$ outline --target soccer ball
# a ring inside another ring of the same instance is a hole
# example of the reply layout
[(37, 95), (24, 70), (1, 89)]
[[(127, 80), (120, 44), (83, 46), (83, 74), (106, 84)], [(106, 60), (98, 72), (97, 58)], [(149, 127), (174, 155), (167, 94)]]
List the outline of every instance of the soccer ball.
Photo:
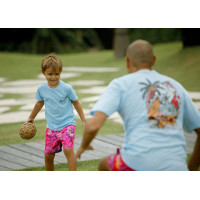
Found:
[(34, 137), (37, 131), (37, 130), (34, 124), (32, 123), (24, 123), (24, 124), (20, 126), (19, 131), (19, 135), (20, 133), (21, 138), (28, 140)]

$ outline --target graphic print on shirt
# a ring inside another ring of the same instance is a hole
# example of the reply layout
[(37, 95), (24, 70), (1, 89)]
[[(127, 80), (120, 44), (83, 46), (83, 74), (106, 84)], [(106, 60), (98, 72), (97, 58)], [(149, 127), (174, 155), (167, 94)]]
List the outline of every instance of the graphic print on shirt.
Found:
[(61, 100), (60, 98), (60, 102), (64, 102), (67, 98), (67, 96), (63, 97)]
[(142, 86), (140, 90), (143, 93), (142, 96), (143, 99), (146, 99), (146, 105), (149, 117), (149, 121), (155, 122), (156, 127), (164, 128), (168, 124), (173, 126), (178, 116), (178, 113), (180, 105), (180, 97), (178, 96), (176, 91), (174, 87), (168, 81), (164, 82), (156, 81), (152, 83), (147, 79), (146, 78), (146, 82), (142, 82), (138, 83)]

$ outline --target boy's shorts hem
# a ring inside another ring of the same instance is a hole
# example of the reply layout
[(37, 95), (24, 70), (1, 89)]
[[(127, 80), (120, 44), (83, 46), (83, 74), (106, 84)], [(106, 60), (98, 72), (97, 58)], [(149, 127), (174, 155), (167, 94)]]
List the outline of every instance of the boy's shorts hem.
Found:
[(120, 148), (118, 148), (116, 153), (110, 156), (109, 155), (108, 161), (108, 165), (111, 171), (137, 171), (133, 169), (126, 165), (122, 158), (120, 151)]
[(74, 144), (75, 134), (75, 126), (73, 125), (68, 125), (63, 129), (59, 131), (54, 131), (48, 128), (46, 130), (45, 147), (44, 154), (48, 154), (61, 152), (63, 147), (63, 149), (68, 148), (73, 148)]

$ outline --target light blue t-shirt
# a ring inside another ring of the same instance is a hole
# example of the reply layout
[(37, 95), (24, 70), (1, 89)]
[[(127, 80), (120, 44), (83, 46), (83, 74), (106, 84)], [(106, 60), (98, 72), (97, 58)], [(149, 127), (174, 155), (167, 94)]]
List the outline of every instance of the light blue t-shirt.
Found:
[(74, 118), (75, 118), (75, 114), (73, 112), (73, 106), (71, 101), (74, 101), (78, 99), (78, 98), (73, 88), (68, 84), (60, 80), (60, 81), (59, 85), (55, 88), (53, 89), (49, 87), (47, 82), (44, 83), (39, 86), (36, 93), (36, 98), (39, 102), (44, 100), (45, 108), (45, 115), (47, 122), (47, 128), (51, 129), (52, 130), (57, 131), (61, 130), (68, 125), (72, 125), (70, 124), (76, 125)]
[(166, 170), (179, 171), (188, 170), (186, 162), (186, 142), (184, 136), (183, 127), (186, 131), (190, 132), (196, 128), (200, 127), (200, 113), (193, 103), (186, 90), (176, 81), (153, 70), (139, 70), (139, 71), (114, 79), (110, 84), (98, 102), (96, 103), (91, 112), (92, 116), (96, 111), (100, 111), (104, 113), (108, 116), (117, 111), (123, 119), (125, 132), (125, 142), (121, 150), (121, 154), (124, 161), (127, 165), (136, 170), (143, 171), (162, 171)]

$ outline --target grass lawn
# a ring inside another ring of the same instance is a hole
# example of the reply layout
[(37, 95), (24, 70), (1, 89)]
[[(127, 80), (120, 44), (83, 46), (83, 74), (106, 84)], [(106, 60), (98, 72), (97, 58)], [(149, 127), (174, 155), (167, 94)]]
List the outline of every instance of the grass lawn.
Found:
[[(200, 91), (200, 81), (199, 77), (200, 71), (200, 56), (199, 58), (200, 51), (200, 47), (192, 47), (185, 49), (182, 48), (182, 44), (179, 42), (172, 43), (160, 44), (154, 45), (154, 54), (156, 55), (157, 59), (154, 69), (166, 75), (168, 75), (174, 78), (182, 84), (187, 90), (194, 91)], [(101, 51), (99, 52), (92, 52), (72, 54), (63, 54), (59, 55), (63, 62), (63, 66), (67, 66), (108, 67), (119, 67), (121, 71), (110, 73), (84, 73), (84, 76), (80, 76), (82, 80), (89, 80), (91, 79), (104, 80), (107, 85), (113, 78), (118, 77), (126, 73), (125, 63), (123, 58), (121, 59), (115, 59), (112, 51)], [(6, 80), (32, 79), (36, 78), (40, 72), (41, 60), (46, 55), (33, 55), (25, 54), (9, 53), (5, 53), (1, 52), (0, 57), (1, 62), (0, 65), (0, 76), (8, 79)], [(70, 81), (79, 79), (79, 77), (76, 78), (68, 79)]]
[[(163, 74), (170, 76), (178, 81), (189, 91), (200, 91), (200, 81), (199, 77), (200, 71), (200, 47), (194, 47), (183, 50), (181, 42), (176, 42), (174, 43), (158, 44), (154, 46), (154, 52), (157, 58), (156, 65), (152, 68)], [(106, 85), (114, 78), (121, 76), (127, 73), (124, 59), (115, 59), (113, 55), (113, 51), (101, 51), (99, 52), (92, 52), (72, 54), (63, 54), (59, 55), (65, 67), (70, 66), (100, 67), (119, 67), (120, 71), (109, 73), (83, 73), (81, 77), (71, 78), (63, 81), (90, 80), (104, 80)], [(9, 81), (24, 79), (36, 79), (40, 72), (41, 60), (46, 55), (34, 55), (14, 53), (7, 53), (1, 52), (0, 57), (0, 77), (6, 78)], [(27, 142), (19, 137), (18, 129), (21, 123), (15, 123), (11, 124), (0, 124), (0, 145), (6, 145)], [(117, 134), (123, 132), (123, 126), (108, 119), (98, 134)], [(44, 140), (44, 135), (46, 123), (44, 119), (40, 121), (35, 121), (38, 131), (36, 136), (30, 141), (39, 141)], [(80, 120), (77, 118), (77, 137), (82, 136), (83, 128)], [(17, 94), (6, 94), (0, 99), (17, 98), (22, 98), (22, 96)], [(88, 169), (92, 169), (93, 165), (98, 161), (88, 161)], [(19, 110), (20, 106), (13, 106), (8, 112)], [(76, 94), (81, 98), (90, 96), (90, 94)], [(59, 164), (57, 169), (59, 170), (63, 169), (64, 164)], [(88, 108), (89, 103), (85, 103), (81, 106)], [(82, 162), (79, 162), (80, 169), (83, 170)], [(75, 90), (80, 89), (74, 86)], [(80, 87), (84, 89), (84, 86)]]
[[(28, 141), (26, 140), (21, 139), (18, 133), (18, 130), (22, 123), (17, 123), (13, 124), (1, 124), (0, 127), (0, 145), (4, 145), (15, 144), (24, 143)], [(111, 120), (109, 120), (111, 119), (107, 120), (101, 129), (100, 128), (99, 134), (103, 135), (106, 134), (116, 134), (123, 133), (123, 128), (121, 124), (115, 123)], [(40, 120), (42, 121), (35, 121), (34, 124), (35, 124), (37, 128), (37, 132), (35, 136), (29, 141), (34, 142), (44, 140), (45, 140), (46, 121), (44, 120)], [(76, 137), (82, 136), (83, 132), (83, 128), (82, 123), (80, 119), (77, 119), (76, 122)]]
[[(77, 161), (77, 171), (97, 171), (98, 169), (98, 165), (100, 160), (98, 159), (94, 160), (84, 161)], [(67, 163), (58, 163), (60, 164), (55, 164), (54, 169), (55, 167), (55, 171), (67, 171), (69, 170), (68, 165)], [(46, 171), (45, 167), (43, 166), (39, 167), (36, 167), (28, 168), (20, 170), (15, 170), (18, 171)]]
[[(100, 159), (95, 159), (97, 160), (81, 161), (77, 161), (77, 171), (98, 171), (98, 166)], [(55, 171), (65, 171), (67, 170), (68, 172), (68, 164), (66, 163), (58, 163), (60, 164), (55, 164)], [(44, 166), (40, 166), (42, 167), (32, 167), (20, 170), (15, 170), (18, 171), (46, 171)], [(187, 161), (188, 161), (191, 155), (192, 154), (188, 154), (187, 157)]]
[(200, 56), (199, 58), (200, 50), (200, 46), (196, 47), (186, 48), (188, 49), (182, 49), (182, 45), (179, 43), (174, 43), (170, 44), (171, 43), (167, 44), (156, 45), (154, 49), (155, 53), (156, 56), (157, 54), (157, 62), (154, 68), (155, 69), (159, 72), (169, 76), (173, 78), (179, 82), (189, 91), (200, 91), (200, 80), (198, 77), (200, 73)]

